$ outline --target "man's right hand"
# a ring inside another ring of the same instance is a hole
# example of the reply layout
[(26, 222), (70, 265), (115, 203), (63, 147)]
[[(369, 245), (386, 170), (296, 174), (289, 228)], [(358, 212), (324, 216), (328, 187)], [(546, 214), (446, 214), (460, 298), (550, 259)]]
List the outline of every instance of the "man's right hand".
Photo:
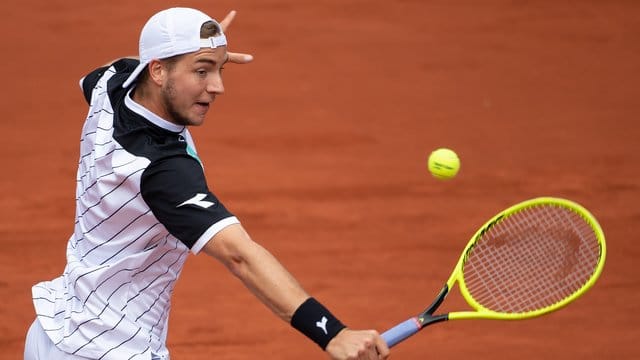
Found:
[(325, 350), (333, 360), (372, 360), (387, 359), (389, 355), (390, 351), (386, 343), (381, 337), (377, 331), (373, 330), (356, 330), (344, 329), (330, 341)]

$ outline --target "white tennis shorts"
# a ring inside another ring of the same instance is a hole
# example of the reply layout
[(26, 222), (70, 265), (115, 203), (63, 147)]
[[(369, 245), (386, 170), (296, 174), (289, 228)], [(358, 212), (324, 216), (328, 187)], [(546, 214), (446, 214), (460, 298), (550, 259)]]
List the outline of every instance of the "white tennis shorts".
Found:
[[(74, 355), (64, 352), (57, 348), (46, 334), (37, 319), (36, 319), (30, 327), (27, 333), (24, 352), (24, 360), (91, 360), (87, 358)], [(152, 360), (158, 360), (161, 358), (152, 354)]]
[(65, 359), (76, 360), (86, 360), (88, 358), (80, 357), (63, 352), (57, 348), (43, 330), (37, 318), (32, 324), (28, 331), (25, 342), (24, 359), (27, 360), (61, 360)]

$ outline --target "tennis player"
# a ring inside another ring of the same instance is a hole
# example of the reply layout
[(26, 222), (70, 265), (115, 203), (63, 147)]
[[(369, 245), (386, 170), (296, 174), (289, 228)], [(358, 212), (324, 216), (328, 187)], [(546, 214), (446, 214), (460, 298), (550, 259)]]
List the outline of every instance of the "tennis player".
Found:
[[(79, 82), (89, 108), (82, 131), (77, 175), (75, 228), (67, 243), (67, 264), (61, 276), (35, 285), (32, 290), (36, 318), (28, 332), (25, 347), (25, 359), (170, 359), (166, 344), (171, 294), (189, 253), (204, 253), (218, 260), (243, 282), (252, 293), (278, 316), (317, 344), (333, 359), (385, 359), (389, 353), (388, 347), (375, 330), (350, 330), (318, 301), (310, 296), (271, 253), (251, 239), (236, 216), (229, 211), (209, 187), (189, 127), (201, 125), (218, 95), (223, 94), (222, 67), (226, 62), (245, 63), (252, 61), (251, 55), (228, 52), (225, 30), (235, 15), (233, 11), (220, 23), (198, 10), (187, 8), (170, 8), (153, 15), (142, 29), (139, 41), (139, 57), (120, 59), (90, 72)], [(202, 306), (215, 305), (202, 298)]]

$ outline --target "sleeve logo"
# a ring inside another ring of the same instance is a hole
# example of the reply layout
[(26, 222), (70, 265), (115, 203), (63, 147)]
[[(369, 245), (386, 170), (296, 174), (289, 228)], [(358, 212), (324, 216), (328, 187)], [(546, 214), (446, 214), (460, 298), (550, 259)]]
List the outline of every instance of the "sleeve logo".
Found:
[(199, 193), (177, 206), (176, 207), (176, 208), (181, 207), (187, 205), (195, 205), (206, 209), (216, 204), (213, 202), (203, 200), (206, 198), (207, 194)]

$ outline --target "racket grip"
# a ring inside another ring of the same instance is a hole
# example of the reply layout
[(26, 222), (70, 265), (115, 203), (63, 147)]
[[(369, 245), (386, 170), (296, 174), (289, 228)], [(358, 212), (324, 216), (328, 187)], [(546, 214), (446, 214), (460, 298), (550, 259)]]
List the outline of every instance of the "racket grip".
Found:
[(385, 341), (389, 347), (391, 347), (404, 340), (416, 333), (421, 329), (417, 318), (411, 318), (397, 325), (381, 334), (381, 336)]

